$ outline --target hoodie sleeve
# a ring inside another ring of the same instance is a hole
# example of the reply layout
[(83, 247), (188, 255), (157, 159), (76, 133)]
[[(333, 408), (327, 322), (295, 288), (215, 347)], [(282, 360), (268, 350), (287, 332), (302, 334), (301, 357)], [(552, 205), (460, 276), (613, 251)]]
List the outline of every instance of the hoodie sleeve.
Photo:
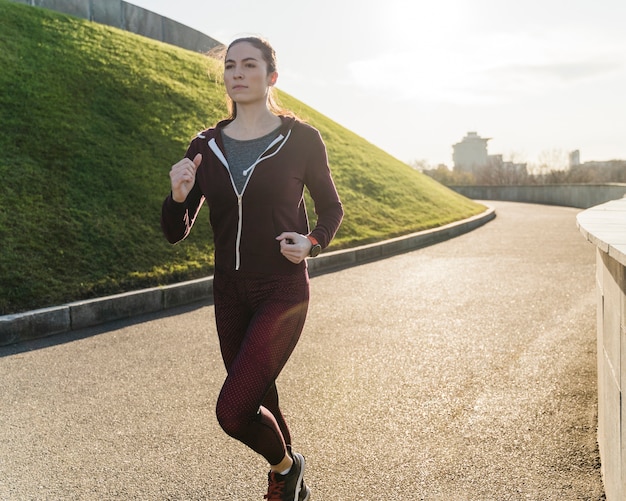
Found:
[(305, 183), (314, 202), (314, 206), (317, 217), (317, 222), (310, 235), (318, 241), (322, 248), (326, 248), (334, 237), (343, 219), (344, 211), (329, 168), (326, 148), (319, 132), (311, 127), (311, 136), (308, 142), (309, 148), (305, 179)]
[[(195, 184), (184, 202), (180, 203), (174, 200), (171, 193), (166, 197), (162, 205), (161, 220), (161, 227), (165, 237), (170, 243), (174, 244), (186, 238), (190, 231), (202, 206), (204, 199), (196, 179)], [(193, 159), (197, 151), (196, 145), (193, 141), (187, 151), (185, 157)]]

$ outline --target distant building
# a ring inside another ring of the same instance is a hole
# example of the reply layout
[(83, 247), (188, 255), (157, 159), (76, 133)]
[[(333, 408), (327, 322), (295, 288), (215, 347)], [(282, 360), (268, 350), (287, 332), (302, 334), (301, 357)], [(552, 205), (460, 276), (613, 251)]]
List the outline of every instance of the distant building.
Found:
[(453, 145), (453, 162), (455, 171), (473, 172), (477, 168), (484, 167), (489, 164), (489, 157), (487, 149), (487, 143), (490, 138), (482, 138), (475, 132), (468, 132), (461, 142)]
[(579, 150), (575, 150), (569, 153), (569, 166), (570, 170), (573, 167), (580, 165), (580, 152)]
[(578, 182), (593, 183), (626, 183), (626, 160), (614, 159), (606, 161), (592, 161), (580, 162), (580, 150), (575, 150), (569, 153), (569, 168), (570, 172)]
[(527, 168), (527, 163), (520, 163), (508, 161), (503, 161), (503, 154), (498, 154), (494, 155), (489, 155), (489, 166), (492, 171), (499, 171), (504, 176), (510, 179), (513, 178), (525, 177), (528, 173)]
[(461, 142), (453, 145), (453, 153), (454, 171), (471, 173), (482, 182), (496, 182), (502, 184), (509, 184), (513, 181), (527, 176), (527, 164), (504, 161), (502, 154), (489, 155), (487, 145), (488, 141), (492, 138), (485, 138), (481, 137), (475, 132), (468, 132)]
[(580, 150), (575, 150), (569, 153), (569, 165), (570, 169), (573, 167), (578, 167), (590, 169), (615, 169), (626, 168), (626, 160), (615, 159), (606, 161), (594, 161), (580, 162)]

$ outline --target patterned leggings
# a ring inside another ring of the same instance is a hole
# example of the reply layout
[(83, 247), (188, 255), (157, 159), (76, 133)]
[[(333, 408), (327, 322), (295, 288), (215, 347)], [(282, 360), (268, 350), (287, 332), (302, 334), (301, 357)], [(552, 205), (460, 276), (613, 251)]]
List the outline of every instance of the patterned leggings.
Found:
[(216, 413), (219, 424), (228, 435), (242, 442), (261, 455), (272, 465), (280, 463), (284, 457), (291, 438), (288, 427), (279, 407), (279, 400), (275, 381), (296, 346), (304, 325), (309, 303), (309, 280), (307, 272), (304, 268), (301, 273), (294, 275), (243, 275), (216, 271), (213, 283), (216, 323), (222, 356), (227, 370), (227, 376), (217, 401)]

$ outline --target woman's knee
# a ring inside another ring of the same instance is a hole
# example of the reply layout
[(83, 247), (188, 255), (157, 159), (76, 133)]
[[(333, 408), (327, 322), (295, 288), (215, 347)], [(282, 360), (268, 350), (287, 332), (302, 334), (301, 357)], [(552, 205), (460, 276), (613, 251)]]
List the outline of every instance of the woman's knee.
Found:
[(242, 436), (246, 427), (254, 418), (254, 417), (240, 411), (236, 407), (222, 399), (218, 399), (216, 406), (216, 416), (219, 424), (225, 433), (234, 438), (238, 438)]

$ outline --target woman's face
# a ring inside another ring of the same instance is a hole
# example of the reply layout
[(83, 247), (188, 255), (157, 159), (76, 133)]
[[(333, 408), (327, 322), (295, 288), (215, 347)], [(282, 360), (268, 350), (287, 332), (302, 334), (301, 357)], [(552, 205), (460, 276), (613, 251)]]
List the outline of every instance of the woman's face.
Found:
[(267, 64), (263, 58), (262, 51), (247, 42), (240, 42), (230, 47), (224, 62), (224, 80), (228, 96), (237, 104), (248, 104), (261, 101), (265, 103), (267, 99), (268, 89), (276, 82), (277, 72), (267, 74)]

